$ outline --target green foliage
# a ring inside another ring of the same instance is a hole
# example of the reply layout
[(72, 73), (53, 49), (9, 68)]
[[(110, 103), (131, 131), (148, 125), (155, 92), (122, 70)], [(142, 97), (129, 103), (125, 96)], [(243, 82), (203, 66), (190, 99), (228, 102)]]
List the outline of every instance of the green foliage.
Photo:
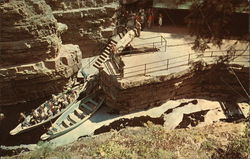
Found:
[(236, 139), (228, 143), (228, 144), (225, 150), (221, 150), (214, 154), (212, 157), (212, 159), (243, 159), (247, 159), (250, 154), (250, 140), (247, 138), (241, 137), (243, 138)]
[(193, 62), (191, 63), (190, 70), (193, 72), (199, 72), (203, 70), (207, 65), (207, 63), (206, 63), (202, 60), (198, 60), (200, 61)]
[(33, 151), (32, 151), (24, 157), (26, 157), (28, 159), (44, 159), (48, 158), (51, 153), (52, 155), (53, 149), (51, 145), (51, 144), (43, 142), (39, 142), (38, 144), (38, 148), (37, 148)]
[(164, 145), (164, 136), (165, 132), (163, 128), (159, 126), (155, 126), (151, 123), (147, 123), (146, 125), (146, 129), (141, 129), (143, 130), (138, 133), (139, 132), (130, 132), (124, 136), (118, 133), (109, 140), (108, 141), (101, 144), (94, 149), (90, 150), (88, 156), (92, 156), (95, 158), (124, 159), (122, 158), (131, 159), (170, 159), (174, 158), (174, 154), (171, 150), (167, 149)]
[[(232, 31), (232, 25), (238, 25), (232, 23), (232, 15), (237, 11), (242, 10), (242, 8), (248, 8), (248, 0), (202, 0), (204, 1), (196, 0), (178, 0), (177, 3), (182, 4), (180, 3), (192, 2), (191, 10), (190, 14), (186, 17), (186, 21), (188, 25), (189, 31), (191, 35), (196, 37), (193, 49), (197, 51), (204, 51), (209, 48), (208, 43), (212, 43), (215, 45), (220, 46), (223, 39), (230, 39), (232, 36), (231, 29)], [(240, 40), (247, 40), (249, 36), (241, 36), (237, 38)], [(248, 26), (243, 26), (246, 28)]]
[(213, 142), (209, 141), (205, 141), (201, 143), (201, 149), (208, 151), (211, 151), (215, 149), (215, 144)]
[(70, 154), (63, 152), (59, 151), (55, 151), (55, 149), (53, 148), (51, 143), (45, 142), (38, 142), (38, 146), (35, 150), (28, 153), (22, 156), (23, 159), (46, 159), (50, 157), (51, 156), (55, 156), (60, 158), (61, 159), (69, 159), (71, 158)]

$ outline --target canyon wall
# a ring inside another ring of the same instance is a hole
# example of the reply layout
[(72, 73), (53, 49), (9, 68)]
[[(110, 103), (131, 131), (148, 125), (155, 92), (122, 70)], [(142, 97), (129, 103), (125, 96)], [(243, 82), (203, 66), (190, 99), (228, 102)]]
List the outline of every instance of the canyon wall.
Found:
[[(171, 99), (192, 98), (197, 98), (214, 100), (221, 101), (229, 101), (246, 100), (247, 98), (246, 94), (237, 80), (237, 79), (231, 71), (228, 71), (224, 65), (211, 65), (198, 71), (187, 70), (179, 73), (167, 75), (166, 76), (150, 77), (144, 80), (136, 81), (131, 80), (130, 82), (119, 82), (115, 77), (109, 76), (103, 71), (101, 73), (101, 84), (106, 96), (106, 105), (111, 108), (122, 113), (126, 113), (144, 108), (145, 109), (155, 106), (159, 105), (167, 100)], [(241, 66), (235, 66), (234, 71), (246, 90), (250, 89), (249, 88), (249, 68), (239, 67)]]
[(108, 39), (111, 36), (115, 33), (116, 19), (116, 11), (119, 7), (119, 4), (117, 0), (70, 0), (72, 1), (66, 0), (46, 0), (47, 4), (51, 6), (53, 13), (55, 17), (58, 21), (67, 25), (68, 29), (66, 33), (62, 35), (62, 39), (64, 43), (70, 43), (74, 44), (79, 45), (83, 57), (89, 57), (100, 54), (100, 50), (104, 45), (104, 44)]
[(19, 1), (0, 2), (0, 17), (1, 21), (0, 34), (1, 32), (0, 41), (0, 105), (7, 105), (15, 103), (33, 100), (50, 96), (53, 93), (61, 92), (63, 88), (71, 76), (77, 72), (81, 66), (81, 52), (78, 46), (72, 44), (62, 45), (61, 36), (67, 28), (66, 24), (57, 23), (57, 20), (53, 16), (51, 8), (46, 4), (44, 0), (17, 0)]

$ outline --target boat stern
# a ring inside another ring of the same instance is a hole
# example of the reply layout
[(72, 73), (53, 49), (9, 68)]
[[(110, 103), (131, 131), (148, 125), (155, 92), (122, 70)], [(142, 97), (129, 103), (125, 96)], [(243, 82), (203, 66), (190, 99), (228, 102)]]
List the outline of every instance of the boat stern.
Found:
[(19, 124), (17, 127), (10, 131), (10, 135), (15, 135), (19, 133), (22, 129), (22, 126)]
[(45, 140), (49, 139), (51, 135), (50, 135), (46, 133), (44, 133), (40, 138), (41, 140)]

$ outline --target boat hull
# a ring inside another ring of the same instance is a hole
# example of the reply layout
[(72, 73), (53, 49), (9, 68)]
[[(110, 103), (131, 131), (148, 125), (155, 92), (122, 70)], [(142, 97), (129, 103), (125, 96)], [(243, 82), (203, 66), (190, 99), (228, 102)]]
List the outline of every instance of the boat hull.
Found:
[[(50, 140), (54, 138), (58, 137), (76, 128), (86, 121), (100, 108), (104, 101), (104, 98), (102, 98), (98, 104), (98, 105), (95, 110), (93, 110), (90, 114), (86, 116), (80, 121), (71, 126), (69, 126), (69, 127), (57, 132), (52, 133), (54, 134), (50, 134), (46, 133), (44, 134), (40, 137), (41, 139), (42, 140)], [(71, 109), (73, 110), (68, 109), (65, 113), (67, 113), (62, 115), (51, 125), (53, 126), (54, 124), (54, 127), (58, 127), (61, 123), (63, 120), (59, 118), (64, 118), (64, 119), (73, 112), (74, 108)], [(79, 106), (81, 102), (82, 101), (90, 97), (86, 97), (84, 98), (80, 101), (79, 102), (80, 103), (74, 103)], [(74, 107), (74, 105), (71, 106)], [(77, 106), (75, 107), (77, 108)], [(68, 111), (70, 112), (67, 112)]]

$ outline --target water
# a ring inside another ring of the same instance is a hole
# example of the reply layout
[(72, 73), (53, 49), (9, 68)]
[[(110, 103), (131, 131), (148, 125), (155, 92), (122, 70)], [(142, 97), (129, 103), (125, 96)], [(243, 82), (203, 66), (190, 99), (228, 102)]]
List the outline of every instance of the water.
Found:
[(23, 144), (33, 144), (38, 142), (40, 138), (40, 135), (46, 131), (46, 129), (50, 124), (51, 123), (46, 124), (43, 126), (35, 128), (33, 130), (15, 135), (13, 136), (9, 134), (10, 131), (16, 127), (19, 123), (18, 121), (20, 112), (25, 112), (27, 115), (33, 109), (37, 108), (39, 105), (43, 103), (46, 99), (40, 99), (42, 100), (37, 100), (33, 102), (31, 102), (19, 104), (8, 106), (1, 107), (2, 112), (5, 114), (5, 118), (1, 121), (0, 130), (0, 145), (11, 146)]

